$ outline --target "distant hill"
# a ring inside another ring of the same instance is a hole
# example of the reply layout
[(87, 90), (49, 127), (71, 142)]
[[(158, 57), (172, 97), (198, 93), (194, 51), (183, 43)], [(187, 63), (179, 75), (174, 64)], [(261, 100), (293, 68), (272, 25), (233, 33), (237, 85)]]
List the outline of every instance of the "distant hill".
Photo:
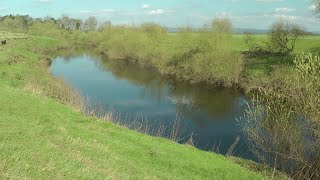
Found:
[[(246, 33), (255, 34), (266, 34), (270, 33), (270, 30), (253, 29), (245, 28), (235, 28), (234, 31), (236, 34), (242, 34)], [(178, 32), (178, 28), (167, 28), (168, 32), (170, 33), (174, 33)], [(320, 31), (315, 31), (311, 32), (305, 32), (308, 34), (319, 35), (320, 33)], [(194, 28), (195, 31), (197, 31), (201, 28)]]
[(238, 34), (248, 33), (255, 34), (266, 34), (270, 32), (269, 30), (252, 29), (240, 28), (235, 28), (235, 33)]
[[(246, 33), (259, 34), (265, 34), (269, 32), (268, 30), (251, 29), (237, 28), (236, 28), (235, 31), (236, 34), (242, 34), (248, 32)], [(178, 28), (174, 28), (171, 27), (167, 28), (167, 29), (169, 33), (174, 33), (178, 32)], [(200, 29), (198, 28), (193, 29), (196, 30), (196, 31)]]

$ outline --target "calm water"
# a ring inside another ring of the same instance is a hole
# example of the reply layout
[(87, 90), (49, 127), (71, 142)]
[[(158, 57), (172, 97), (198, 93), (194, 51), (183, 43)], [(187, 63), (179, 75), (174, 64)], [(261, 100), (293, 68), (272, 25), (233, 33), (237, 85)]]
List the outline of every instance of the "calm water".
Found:
[[(67, 58), (59, 57), (54, 60), (51, 69), (54, 76), (60, 76), (77, 89), (83, 95), (94, 99), (95, 103), (107, 111), (114, 110), (117, 112), (123, 121), (132, 121), (135, 119), (144, 123), (148, 123), (152, 129), (157, 129), (162, 125), (167, 127), (168, 131), (173, 125), (177, 118), (180, 119), (180, 127), (183, 129), (181, 137), (187, 137), (193, 134), (193, 141), (196, 147), (206, 150), (217, 149), (218, 147), (220, 153), (225, 154), (238, 135), (242, 138), (236, 149), (235, 155), (247, 158), (251, 158), (241, 132), (241, 127), (236, 119), (242, 117), (246, 103), (245, 96), (233, 89), (216, 89), (190, 85), (159, 76), (159, 74), (149, 69), (144, 68), (122, 61), (107, 60), (92, 56), (86, 55), (82, 55)], [(190, 138), (186, 138), (180, 141), (183, 143)]]

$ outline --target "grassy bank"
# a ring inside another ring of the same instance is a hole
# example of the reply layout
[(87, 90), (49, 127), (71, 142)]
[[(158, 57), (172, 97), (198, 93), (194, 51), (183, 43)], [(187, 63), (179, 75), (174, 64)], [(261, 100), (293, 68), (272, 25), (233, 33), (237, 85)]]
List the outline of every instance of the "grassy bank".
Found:
[[(220, 155), (201, 151), (186, 145), (180, 145), (165, 139), (147, 136), (118, 126), (108, 122), (104, 122), (92, 117), (85, 116), (70, 105), (74, 102), (67, 92), (72, 92), (60, 80), (52, 78), (47, 66), (51, 63), (48, 58), (52, 51), (60, 49), (61, 43), (55, 39), (43, 37), (35, 37), (29, 36), (28, 39), (15, 39), (9, 40), (7, 46), (1, 46), (0, 57), (0, 144), (0, 172), (1, 178), (25, 179), (63, 179), (67, 178), (102, 179), (106, 178), (115, 179), (132, 178), (163, 179), (266, 179), (272, 175), (269, 171), (254, 165), (249, 166), (247, 162), (240, 164), (246, 164), (246, 168), (232, 160)], [(257, 168), (261, 171), (256, 172)]]

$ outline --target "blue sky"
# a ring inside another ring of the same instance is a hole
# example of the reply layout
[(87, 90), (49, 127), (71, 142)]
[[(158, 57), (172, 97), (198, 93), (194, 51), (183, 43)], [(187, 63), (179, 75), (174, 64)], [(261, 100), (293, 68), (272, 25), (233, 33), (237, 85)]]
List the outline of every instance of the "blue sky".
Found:
[(229, 17), (232, 21), (235, 27), (240, 28), (268, 29), (273, 21), (280, 18), (288, 19), (299, 24), (310, 31), (320, 31), (320, 19), (313, 16), (311, 0), (0, 0), (0, 15), (15, 14), (27, 14), (36, 17), (41, 17), (48, 16), (59, 17), (63, 14), (83, 19), (89, 16), (96, 16), (100, 21), (109, 20), (115, 24), (131, 24), (133, 21), (136, 25), (142, 22), (155, 22), (170, 27), (174, 27), (188, 25), (195, 27), (200, 27), (206, 22), (216, 17)]

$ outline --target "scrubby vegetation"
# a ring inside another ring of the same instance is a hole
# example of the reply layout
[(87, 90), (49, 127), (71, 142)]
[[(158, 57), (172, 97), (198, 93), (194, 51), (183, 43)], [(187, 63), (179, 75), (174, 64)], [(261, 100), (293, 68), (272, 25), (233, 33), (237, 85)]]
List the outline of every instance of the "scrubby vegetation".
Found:
[(188, 81), (192, 83), (196, 83), (203, 82), (209, 84), (233, 85), (239, 82), (241, 73), (243, 69), (244, 61), (239, 53), (235, 52), (228, 48), (228, 41), (232, 36), (224, 32), (220, 32), (216, 26), (209, 26), (204, 28), (199, 32), (180, 32), (175, 35), (168, 35), (163, 28), (154, 24), (144, 24), (140, 27), (134, 28), (130, 27), (118, 29), (110, 27), (107, 33), (109, 37), (107, 47), (102, 42), (98, 48), (100, 52), (106, 54), (109, 58), (116, 59), (128, 60), (140, 63), (149, 66), (155, 67), (161, 74), (174, 76), (181, 80)]
[(319, 179), (320, 175), (320, 141), (320, 121), (319, 117), (320, 99), (320, 57), (316, 55), (308, 54), (297, 55), (294, 61), (295, 64), (293, 68), (280, 69), (275, 72), (272, 84), (261, 90), (259, 95), (254, 97), (249, 104), (244, 123), (244, 129), (247, 136), (255, 153), (260, 160), (268, 164), (273, 164), (276, 169), (289, 172), (294, 179)]
[(245, 42), (249, 49), (248, 54), (252, 56), (253, 55), (258, 56), (273, 55), (284, 56), (288, 55), (294, 51), (295, 50), (297, 39), (307, 33), (302, 30), (302, 28), (295, 24), (285, 20), (281, 19), (276, 22), (272, 24), (271, 30), (268, 41), (256, 42), (253, 37), (249, 34), (246, 34), (245, 38)]

